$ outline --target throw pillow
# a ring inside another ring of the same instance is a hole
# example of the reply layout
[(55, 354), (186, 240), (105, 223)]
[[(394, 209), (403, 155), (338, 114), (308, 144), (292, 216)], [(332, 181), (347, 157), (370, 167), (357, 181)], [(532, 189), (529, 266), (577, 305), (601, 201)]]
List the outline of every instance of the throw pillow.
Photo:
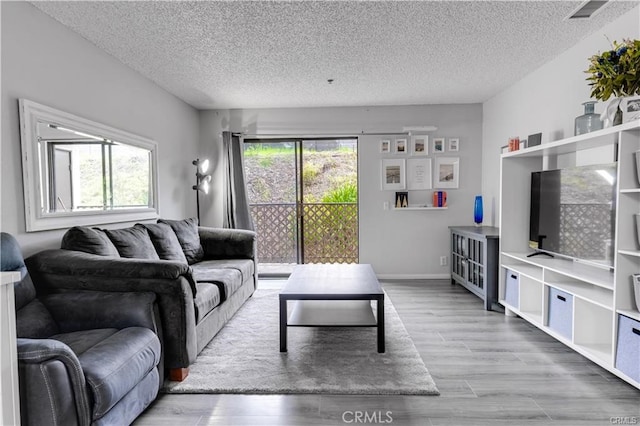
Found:
[(171, 220), (159, 219), (157, 223), (163, 223), (169, 225), (175, 233), (180, 243), (183, 252), (189, 265), (201, 261), (204, 257), (204, 252), (200, 242), (198, 230), (197, 218), (188, 218), (190, 219), (178, 220)]
[(141, 226), (137, 225), (129, 228), (110, 230), (104, 230), (108, 237), (113, 243), (122, 257), (128, 258), (151, 259), (158, 260), (160, 259), (157, 253), (146, 229)]
[(154, 224), (139, 224), (135, 226), (142, 226), (146, 228), (157, 253), (160, 259), (178, 261), (183, 263), (187, 263), (187, 260), (184, 254), (180, 243), (174, 231), (169, 225), (162, 223), (158, 223)]
[(61, 245), (62, 249), (81, 251), (92, 254), (106, 256), (114, 256), (119, 257), (118, 251), (104, 231), (96, 228), (92, 228), (77, 226), (71, 228), (64, 234)]

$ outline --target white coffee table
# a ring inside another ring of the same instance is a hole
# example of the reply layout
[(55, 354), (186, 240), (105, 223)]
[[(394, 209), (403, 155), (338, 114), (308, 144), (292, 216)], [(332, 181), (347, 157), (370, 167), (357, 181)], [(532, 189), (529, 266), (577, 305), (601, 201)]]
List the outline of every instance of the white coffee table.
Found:
[[(367, 264), (305, 264), (295, 266), (285, 286), (280, 293), (280, 352), (287, 352), (287, 327), (377, 327), (377, 349), (379, 353), (385, 353), (384, 324), (384, 293), (371, 266)], [(297, 301), (290, 316), (288, 314), (288, 304), (290, 300)], [(371, 304), (372, 300), (376, 301), (377, 314), (374, 315)]]

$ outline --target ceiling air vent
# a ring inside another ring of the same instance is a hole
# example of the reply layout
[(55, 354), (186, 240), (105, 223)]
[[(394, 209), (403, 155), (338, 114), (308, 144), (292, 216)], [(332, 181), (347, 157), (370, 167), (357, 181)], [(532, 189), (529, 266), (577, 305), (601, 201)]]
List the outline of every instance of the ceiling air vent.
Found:
[(580, 5), (574, 12), (569, 15), (567, 19), (587, 19), (592, 17), (595, 13), (603, 8), (610, 1), (606, 0), (601, 1), (597, 0), (588, 0)]

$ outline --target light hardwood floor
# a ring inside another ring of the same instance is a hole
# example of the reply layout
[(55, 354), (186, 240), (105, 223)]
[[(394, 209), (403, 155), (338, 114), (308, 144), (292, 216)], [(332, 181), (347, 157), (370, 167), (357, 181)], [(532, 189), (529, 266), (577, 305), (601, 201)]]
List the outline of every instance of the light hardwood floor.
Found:
[[(521, 319), (506, 317), (501, 313), (483, 311), (480, 300), (458, 285), (452, 286), (448, 280), (416, 280), (412, 281), (386, 281), (382, 283), (440, 391), (441, 396), (260, 395), (163, 395), (137, 420), (136, 425), (335, 425), (377, 424), (398, 425), (567, 425), (640, 424), (640, 392)], [(275, 285), (265, 281), (263, 285)]]

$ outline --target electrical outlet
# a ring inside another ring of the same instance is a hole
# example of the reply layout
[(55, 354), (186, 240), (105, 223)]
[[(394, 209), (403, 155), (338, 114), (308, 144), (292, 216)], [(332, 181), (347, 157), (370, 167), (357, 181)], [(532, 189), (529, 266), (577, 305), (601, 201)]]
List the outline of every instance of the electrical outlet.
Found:
[(447, 260), (448, 260), (447, 256), (441, 256), (440, 259), (440, 266), (447, 266), (448, 262)]

